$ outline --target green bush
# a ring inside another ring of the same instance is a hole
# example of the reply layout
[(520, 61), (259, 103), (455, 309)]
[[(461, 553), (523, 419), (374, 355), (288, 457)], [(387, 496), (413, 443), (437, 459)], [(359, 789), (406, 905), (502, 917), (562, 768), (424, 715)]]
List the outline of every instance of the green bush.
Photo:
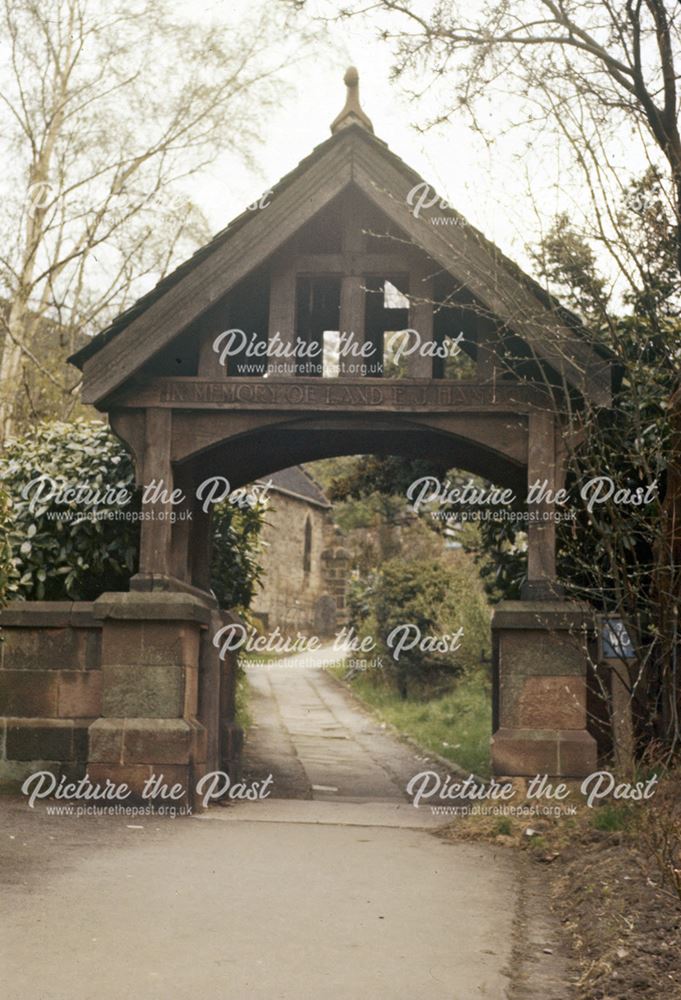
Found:
[[(79, 420), (72, 423), (48, 422), (9, 445), (0, 463), (0, 477), (4, 492), (0, 491), (0, 601), (7, 590), (14, 597), (29, 600), (93, 600), (103, 592), (127, 590), (130, 577), (137, 569), (139, 542), (139, 520), (120, 518), (121, 511), (136, 515), (141, 509), (140, 490), (136, 490), (133, 463), (125, 448), (104, 422)], [(262, 508), (241, 508), (225, 503), (214, 508), (212, 585), (222, 606), (244, 610), (248, 607), (261, 572), (257, 561), (258, 536), (262, 520)], [(83, 487), (91, 495), (71, 498), (52, 495), (52, 480), (59, 487)], [(47, 477), (41, 496), (38, 477)]]
[(262, 505), (239, 507), (226, 502), (215, 505), (213, 515), (213, 546), (211, 568), (212, 587), (221, 607), (245, 612), (249, 607), (261, 577), (261, 568), (258, 557), (260, 533), (264, 519), (264, 509)]
[[(443, 674), (453, 677), (468, 668), (473, 669), (489, 649), (489, 614), (479, 579), (471, 562), (465, 555), (444, 560), (418, 559), (412, 560), (394, 559), (384, 564), (374, 584), (372, 602), (379, 640), (401, 697), (407, 697), (409, 686), (414, 683), (431, 682)], [(410, 625), (410, 637), (445, 639), (445, 647), (456, 644), (459, 648), (429, 649), (419, 642), (410, 649), (404, 648), (396, 658), (395, 640), (389, 649), (388, 640), (393, 630)], [(460, 628), (464, 633), (455, 644), (453, 638)]]
[(13, 573), (13, 568), (11, 554), (10, 531), (11, 527), (11, 503), (8, 493), (0, 486), (0, 606), (4, 605), (11, 594), (11, 589)]
[[(47, 480), (42, 499), (36, 500), (35, 487), (28, 486), (41, 476), (48, 476), (62, 486), (85, 486), (104, 495), (111, 486), (135, 494), (129, 508), (139, 508), (139, 498), (135, 492), (132, 462), (124, 447), (103, 422), (79, 420), (73, 423), (53, 422), (44, 424), (9, 445), (0, 463), (0, 478), (12, 499), (12, 521), (9, 536), (12, 549), (12, 586), (16, 597), (34, 600), (92, 600), (104, 591), (125, 589), (130, 576), (135, 570), (138, 547), (139, 525), (131, 520), (114, 520), (102, 515), (121, 509), (120, 505), (104, 501), (89, 507), (75, 501), (61, 502), (59, 497), (47, 498)], [(87, 512), (101, 516), (82, 517)]]
[(592, 825), (597, 830), (605, 832), (614, 832), (626, 830), (630, 827), (633, 819), (634, 813), (630, 805), (626, 803), (608, 803), (598, 807), (593, 813), (592, 818)]

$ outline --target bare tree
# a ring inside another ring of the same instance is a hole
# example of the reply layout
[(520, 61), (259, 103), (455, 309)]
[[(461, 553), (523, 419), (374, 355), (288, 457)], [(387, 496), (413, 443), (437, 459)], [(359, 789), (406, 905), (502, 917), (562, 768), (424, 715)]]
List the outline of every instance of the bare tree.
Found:
[[(470, 113), (478, 127), (477, 100), (484, 94), (501, 93), (507, 101), (514, 94), (522, 111), (513, 124), (565, 130), (565, 114), (581, 124), (583, 136), (608, 136), (624, 122), (642, 134), (645, 141), (663, 155), (673, 188), (677, 221), (681, 223), (681, 135), (679, 129), (681, 54), (681, 6), (674, 0), (483, 0), (475, 4), (462, 0), (440, 3), (413, 4), (400, 0), (376, 0), (368, 4), (348, 4), (335, 14), (341, 18), (360, 13), (378, 19), (381, 37), (395, 50), (394, 77), (413, 82), (412, 93), (427, 93), (437, 109), (430, 123), (442, 122), (463, 111)], [(677, 263), (681, 270), (681, 238)]]
[(2, 0), (1, 16), (4, 45), (0, 59), (1, 144), (8, 165), (0, 223), (0, 295), (4, 300), (0, 365), (0, 443), (10, 436), (23, 369), (32, 365), (73, 400), (78, 384), (39, 352), (35, 332), (59, 335), (65, 348), (74, 348), (77, 338), (101, 326), (153, 277), (160, 277), (206, 235), (205, 220), (182, 192), (182, 182), (228, 148), (236, 159), (248, 158), (257, 138), (260, 118), (281, 92), (281, 68), (292, 59), (284, 42), (287, 13), (256, 6), (249, 17), (228, 25), (179, 19), (168, 0), (120, 0), (115, 5), (99, 0)]

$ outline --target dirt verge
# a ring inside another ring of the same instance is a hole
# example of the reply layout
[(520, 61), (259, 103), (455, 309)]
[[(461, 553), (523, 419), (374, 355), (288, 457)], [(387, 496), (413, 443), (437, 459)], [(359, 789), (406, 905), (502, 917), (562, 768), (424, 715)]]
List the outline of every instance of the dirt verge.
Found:
[[(576, 817), (536, 820), (530, 828), (526, 820), (465, 817), (438, 832), (451, 840), (483, 839), (522, 853), (527, 864), (523, 899), (519, 901), (513, 1000), (534, 1000), (535, 995), (550, 1000), (681, 1000), (681, 899), (668, 879), (664, 877), (641, 815), (629, 817), (582, 809)], [(624, 825), (624, 830), (595, 829), (594, 824), (608, 825), (603, 820)], [(550, 951), (556, 959), (547, 965), (541, 957)]]

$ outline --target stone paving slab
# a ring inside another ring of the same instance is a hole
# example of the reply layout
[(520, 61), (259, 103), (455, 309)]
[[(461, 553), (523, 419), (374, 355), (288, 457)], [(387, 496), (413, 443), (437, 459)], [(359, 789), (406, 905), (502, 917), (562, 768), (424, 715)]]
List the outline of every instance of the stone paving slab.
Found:
[(280, 799), (299, 799), (360, 801), (404, 803), (408, 801), (406, 790), (408, 781), (417, 773), (428, 769), (444, 774), (442, 763), (400, 741), (357, 703), (348, 692), (323, 670), (320, 665), (338, 660), (338, 652), (331, 647), (246, 670), (251, 690), (251, 710), (253, 724), (247, 736), (244, 753), (244, 774), (255, 781), (273, 773), (272, 797)]
[(438, 830), (445, 821), (442, 816), (434, 815), (428, 807), (415, 808), (408, 803), (357, 801), (302, 801), (279, 799), (268, 799), (258, 802), (236, 802), (226, 807), (216, 805), (197, 817), (200, 821), (241, 822), (290, 823), (341, 826), (359, 826), (382, 827), (423, 830)]

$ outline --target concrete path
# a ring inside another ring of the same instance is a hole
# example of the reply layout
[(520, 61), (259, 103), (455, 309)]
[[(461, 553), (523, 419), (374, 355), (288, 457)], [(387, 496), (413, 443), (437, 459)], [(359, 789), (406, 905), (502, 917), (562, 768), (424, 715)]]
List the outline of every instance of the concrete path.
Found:
[(327, 677), (289, 664), (287, 668), (253, 672), (255, 727), (246, 762), (251, 774), (274, 771), (277, 799), (213, 808), (201, 817), (181, 819), (49, 816), (45, 804), (31, 811), (23, 800), (0, 801), (0, 994), (4, 1000), (190, 1000), (205, 996), (223, 1000), (472, 1000), (477, 997), (499, 1000), (509, 996), (519, 881), (514, 854), (501, 848), (447, 843), (423, 828), (433, 822), (404, 799), (405, 777), (428, 764), (356, 708), (347, 694)]
[[(143, 823), (143, 829), (130, 829), (125, 821), (51, 820), (43, 815), (28, 829), (25, 814), (11, 817), (0, 835), (6, 839), (10, 830), (24, 838), (13, 854), (19, 865), (2, 891), (0, 950), (1, 994), (4, 1000), (192, 1000), (204, 996), (252, 1000), (361, 1000), (470, 1000), (476, 996), (503, 1000), (508, 982), (504, 970), (510, 962), (514, 878), (509, 854), (446, 844), (423, 832), (399, 829), (269, 822), (192, 820)], [(56, 839), (47, 844), (47, 829)]]

